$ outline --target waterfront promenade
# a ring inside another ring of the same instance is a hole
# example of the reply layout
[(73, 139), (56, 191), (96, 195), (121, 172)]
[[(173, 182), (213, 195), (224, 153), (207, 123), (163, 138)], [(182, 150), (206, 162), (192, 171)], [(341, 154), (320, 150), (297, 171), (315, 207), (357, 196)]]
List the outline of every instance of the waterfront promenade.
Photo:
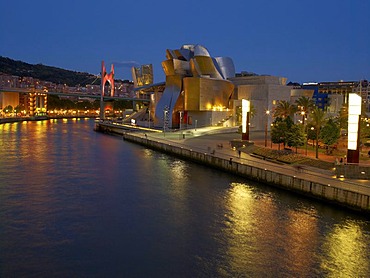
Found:
[[(164, 133), (144, 132), (125, 132), (124, 139), (187, 158), (219, 168), (222, 168), (227, 171), (264, 182), (274, 184), (280, 187), (317, 198), (322, 199), (349, 207), (360, 209), (369, 212), (370, 188), (370, 180), (336, 178), (333, 170), (327, 170), (314, 167), (305, 166), (298, 168), (293, 165), (277, 163), (277, 162), (264, 160), (254, 156), (248, 152), (248, 147), (244, 148), (242, 152), (231, 147), (230, 141), (240, 139), (241, 135), (232, 129), (204, 128), (206, 129), (189, 130), (181, 132), (168, 132)], [(260, 134), (252, 132), (250, 138), (257, 145), (264, 144), (264, 139), (262, 143)]]
[[(231, 148), (230, 141), (241, 139), (241, 135), (237, 133), (234, 129), (202, 128), (196, 131), (192, 130), (187, 133), (181, 132), (177, 132), (157, 133), (146, 132), (144, 133), (139, 132), (132, 133), (134, 135), (168, 144), (190, 149), (195, 151), (207, 153), (214, 156), (226, 159), (232, 158), (232, 161), (244, 164), (248, 164), (267, 168), (267, 169), (306, 179), (315, 180), (322, 182), (325, 180), (325, 183), (347, 189), (350, 188), (356, 191), (366, 193), (370, 195), (370, 180), (340, 179), (336, 178), (334, 171), (327, 170), (314, 167), (306, 166), (298, 170), (294, 165), (283, 164), (265, 160), (256, 157), (248, 153), (248, 148), (244, 151), (240, 151), (240, 157), (238, 150)], [(259, 132), (251, 132), (251, 140), (257, 146), (261, 146), (265, 143)], [(335, 158), (332, 156), (320, 154), (320, 159), (333, 162), (333, 168)], [(314, 150), (309, 150), (307, 153), (310, 158), (315, 156)], [(277, 149), (278, 145), (274, 145), (273, 148)], [(185, 133), (185, 138), (182, 137)]]

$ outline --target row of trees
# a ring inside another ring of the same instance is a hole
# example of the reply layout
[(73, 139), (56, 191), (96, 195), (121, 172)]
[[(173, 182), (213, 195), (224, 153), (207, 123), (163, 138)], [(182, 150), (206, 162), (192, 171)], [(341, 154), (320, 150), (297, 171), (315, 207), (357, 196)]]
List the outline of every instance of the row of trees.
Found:
[[(274, 112), (274, 121), (271, 130), (271, 139), (273, 143), (281, 144), (285, 147), (293, 147), (297, 148), (306, 144), (308, 140), (315, 140), (316, 154), (316, 158), (318, 158), (319, 141), (324, 145), (328, 151), (333, 145), (337, 143), (340, 136), (341, 125), (346, 124), (340, 116), (333, 118), (327, 116), (326, 112), (316, 107), (312, 99), (302, 96), (293, 104), (286, 101), (280, 101), (277, 106)], [(300, 124), (294, 123), (293, 120), (294, 114), (302, 115), (302, 119)]]

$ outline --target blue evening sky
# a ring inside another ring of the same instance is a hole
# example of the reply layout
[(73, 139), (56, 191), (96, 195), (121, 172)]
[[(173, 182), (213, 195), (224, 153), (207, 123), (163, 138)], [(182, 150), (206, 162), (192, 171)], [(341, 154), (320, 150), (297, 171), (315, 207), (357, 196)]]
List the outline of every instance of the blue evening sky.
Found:
[(289, 81), (298, 82), (351, 80), (370, 79), (370, 0), (312, 0), (308, 1), (290, 0), (234, 0), (227, 1), (211, 0), (189, 0), (185, 1), (153, 0), (111, 1), (77, 0), (49, 1), (43, 0), (0, 1), (0, 55), (33, 64), (38, 63), (72, 70), (99, 74), (101, 61), (105, 60), (108, 68), (112, 62), (116, 63), (116, 78), (131, 79), (130, 67), (131, 63), (144, 64), (153, 64), (155, 82), (165, 81), (161, 63), (165, 58), (165, 49), (178, 49), (184, 44), (200, 44), (206, 47), (212, 56), (227, 56), (233, 59), (237, 72), (245, 71), (287, 77)]

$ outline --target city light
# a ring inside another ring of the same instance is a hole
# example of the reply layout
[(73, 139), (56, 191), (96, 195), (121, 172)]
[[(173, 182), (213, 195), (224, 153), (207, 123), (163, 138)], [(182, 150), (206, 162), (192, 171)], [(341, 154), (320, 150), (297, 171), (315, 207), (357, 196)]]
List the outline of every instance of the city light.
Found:
[(247, 113), (250, 112), (250, 101), (245, 99), (242, 99), (242, 133), (247, 133)]
[(361, 113), (361, 96), (358, 95), (354, 93), (350, 93), (352, 94), (349, 94), (348, 109), (348, 149), (351, 150), (357, 150), (358, 142), (358, 132), (359, 116)]

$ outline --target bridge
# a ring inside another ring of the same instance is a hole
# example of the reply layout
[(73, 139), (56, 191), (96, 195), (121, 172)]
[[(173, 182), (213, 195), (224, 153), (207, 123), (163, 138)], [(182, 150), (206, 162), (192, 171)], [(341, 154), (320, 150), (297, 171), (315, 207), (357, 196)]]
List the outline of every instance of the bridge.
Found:
[[(79, 92), (74, 93), (70, 92), (69, 93), (59, 92), (51, 92), (47, 90), (34, 88), (24, 88), (4, 87), (0, 87), (0, 98), (2, 106), (7, 106), (3, 93), (10, 94), (8, 93), (21, 94), (27, 94), (27, 100), (29, 115), (32, 117), (39, 113), (43, 114), (47, 112), (47, 96), (51, 95), (67, 97), (98, 99), (100, 100), (101, 111), (105, 109), (105, 103), (108, 103), (112, 101), (128, 101), (132, 102), (133, 107), (137, 103), (149, 103), (151, 99), (147, 98), (133, 98), (110, 95), (98, 95), (86, 94)], [(101, 118), (104, 118), (105, 114), (101, 112)]]
[[(0, 93), (17, 93), (36, 94), (51, 95), (62, 96), (73, 97), (86, 98), (101, 99), (101, 95), (98, 95), (84, 94), (80, 92), (73, 93), (55, 92), (46, 91), (41, 89), (29, 88), (14, 88), (0, 87)], [(150, 102), (150, 99), (138, 98), (133, 98), (117, 96), (110, 96), (106, 95), (102, 97), (107, 101), (112, 100), (122, 100), (131, 101)]]

